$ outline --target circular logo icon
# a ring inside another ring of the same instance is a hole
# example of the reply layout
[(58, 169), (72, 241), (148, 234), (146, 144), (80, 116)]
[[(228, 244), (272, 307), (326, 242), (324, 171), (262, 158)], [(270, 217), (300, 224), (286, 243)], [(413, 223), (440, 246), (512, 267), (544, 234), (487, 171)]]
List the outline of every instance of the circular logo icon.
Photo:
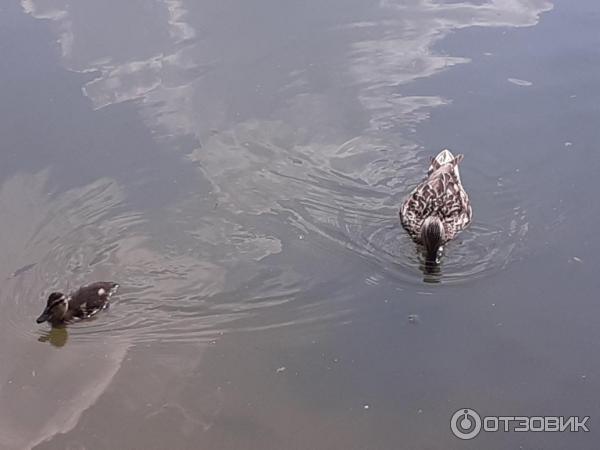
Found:
[(454, 435), (460, 439), (465, 440), (469, 440), (475, 438), (481, 430), (481, 424), (482, 426), (481, 418), (475, 410), (468, 408), (462, 408), (454, 413), (451, 419), (451, 429)]

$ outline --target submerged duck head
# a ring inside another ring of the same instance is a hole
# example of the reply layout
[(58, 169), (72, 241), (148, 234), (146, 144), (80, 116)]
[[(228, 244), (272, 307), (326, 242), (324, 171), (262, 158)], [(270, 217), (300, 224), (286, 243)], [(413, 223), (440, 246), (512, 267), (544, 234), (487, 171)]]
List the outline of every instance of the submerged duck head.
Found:
[(425, 255), (428, 262), (436, 263), (438, 255), (441, 250), (442, 246), (446, 239), (445, 229), (441, 220), (438, 216), (433, 215), (426, 218), (421, 225), (420, 235), (420, 239), (425, 249)]
[(36, 320), (37, 323), (42, 323), (48, 321), (51, 323), (60, 323), (66, 315), (68, 308), (68, 300), (65, 294), (58, 292), (54, 292), (49, 295), (46, 306), (43, 312)]

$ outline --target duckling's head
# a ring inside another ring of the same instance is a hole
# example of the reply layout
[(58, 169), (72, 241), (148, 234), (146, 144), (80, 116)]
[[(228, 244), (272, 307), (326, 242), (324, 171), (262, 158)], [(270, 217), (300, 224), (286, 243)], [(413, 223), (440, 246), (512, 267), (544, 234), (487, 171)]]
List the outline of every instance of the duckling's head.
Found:
[(421, 225), (420, 236), (421, 241), (425, 249), (427, 262), (436, 262), (438, 254), (445, 240), (445, 230), (442, 222), (440, 218), (434, 215), (426, 218)]
[(68, 299), (63, 293), (59, 292), (54, 292), (49, 295), (47, 302), (47, 305), (42, 313), (36, 320), (37, 323), (41, 323), (48, 321), (51, 323), (60, 323), (63, 319), (68, 309)]

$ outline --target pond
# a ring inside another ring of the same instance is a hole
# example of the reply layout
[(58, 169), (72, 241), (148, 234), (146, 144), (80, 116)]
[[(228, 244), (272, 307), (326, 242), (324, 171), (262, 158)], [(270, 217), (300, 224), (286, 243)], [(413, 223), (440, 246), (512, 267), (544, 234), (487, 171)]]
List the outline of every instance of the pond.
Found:
[[(236, 0), (21, 0), (0, 6), (0, 252), (0, 307), (0, 449), (334, 449), (595, 448), (594, 427), (600, 421), (598, 348), (600, 344), (597, 259), (599, 207), (596, 177), (600, 169), (599, 6), (595, 1), (499, 0), (476, 1), (406, 0), (248, 1)], [(474, 209), (473, 224), (448, 246), (436, 272), (425, 270), (416, 247), (399, 224), (398, 209), (404, 198), (424, 177), (431, 157), (444, 148), (465, 155), (460, 172)], [(456, 439), (449, 426), (453, 413), (470, 407), (483, 416), (589, 416), (590, 433), (481, 432), (473, 442)], [(57, 328), (34, 323), (51, 291), (68, 291), (97, 280), (117, 281), (121, 287), (109, 309), (88, 320)]]

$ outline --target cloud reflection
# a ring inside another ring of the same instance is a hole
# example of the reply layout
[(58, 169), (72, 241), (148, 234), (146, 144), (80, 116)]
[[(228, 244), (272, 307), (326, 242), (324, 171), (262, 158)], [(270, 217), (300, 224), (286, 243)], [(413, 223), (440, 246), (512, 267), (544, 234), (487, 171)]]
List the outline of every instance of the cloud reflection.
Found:
[[(64, 55), (65, 64), (75, 70), (98, 72), (99, 76), (83, 87), (96, 109), (133, 100), (157, 139), (174, 142), (179, 138), (192, 138), (197, 144), (186, 156), (178, 155), (198, 167), (199, 176), (210, 183), (210, 191), (172, 208), (180, 212), (192, 202), (220, 205), (215, 225), (234, 234), (221, 234), (219, 245), (231, 249), (232, 237), (246, 228), (247, 216), (289, 213), (289, 224), (301, 231), (310, 229), (367, 255), (365, 238), (354, 235), (367, 228), (366, 236), (381, 236), (382, 216), (394, 217), (398, 194), (408, 189), (407, 182), (420, 178), (420, 147), (409, 138), (416, 125), (427, 119), (434, 109), (452, 102), (435, 93), (405, 92), (410, 82), (434, 76), (457, 65), (470, 62), (466, 57), (443, 54), (434, 45), (453, 31), (469, 27), (522, 27), (536, 25), (542, 13), (553, 8), (547, 0), (494, 0), (476, 3), (464, 2), (438, 3), (427, 0), (382, 0), (367, 18), (363, 13), (331, 26), (326, 36), (317, 32), (296, 42), (292, 53), (280, 41), (281, 29), (271, 20), (242, 29), (246, 39), (239, 39), (224, 27), (210, 26), (218, 16), (242, 25), (248, 10), (231, 6), (198, 5), (182, 0), (160, 0), (155, 5), (165, 13), (144, 17), (159, 40), (148, 43), (134, 40), (124, 28), (106, 29), (106, 36), (75, 31), (70, 55)], [(23, 10), (36, 17), (51, 18), (60, 30), (82, 30), (81, 23), (95, 23), (94, 8), (82, 6), (67, 8), (65, 0), (52, 0), (52, 6), (40, 0), (23, 0)], [(281, 237), (268, 233), (250, 233), (244, 243), (254, 248), (250, 253), (269, 255), (284, 251)], [(134, 24), (133, 10), (106, 7), (103, 20), (121, 24), (123, 16)], [(327, 46), (326, 60), (319, 59), (319, 47)], [(372, 228), (363, 222), (366, 217), (376, 218)], [(117, 30), (124, 34), (119, 39), (110, 38)], [(116, 42), (128, 42), (122, 50)], [(299, 9), (298, 23), (305, 19)], [(233, 251), (243, 251), (244, 246), (233, 247)]]
[[(96, 109), (133, 101), (157, 139), (168, 143), (187, 136), (198, 145), (178, 157), (197, 168), (200, 188), (151, 217), (128, 209), (123, 189), (107, 178), (61, 195), (49, 195), (46, 174), (16, 176), (0, 188), (0, 208), (5, 228), (15, 231), (0, 242), (5, 257), (0, 266), (6, 276), (20, 272), (6, 283), (2, 293), (9, 322), (0, 332), (2, 353), (15, 367), (0, 369), (0, 443), (7, 448), (23, 448), (74, 427), (84, 411), (94, 404), (119, 370), (130, 345), (161, 341), (199, 342), (227, 329), (228, 324), (257, 310), (290, 301), (319, 281), (321, 267), (310, 259), (328, 258), (317, 242), (301, 248), (300, 243), (310, 232), (377, 263), (396, 261), (405, 249), (398, 249), (397, 196), (407, 188), (407, 180), (420, 178), (419, 147), (408, 133), (435, 109), (452, 101), (432, 93), (405, 93), (406, 86), (418, 79), (432, 77), (470, 60), (435, 51), (435, 44), (453, 31), (467, 27), (532, 26), (552, 4), (541, 0), (494, 0), (480, 4), (462, 2), (445, 4), (422, 0), (381, 2), (369, 18), (357, 16), (343, 24), (283, 37), (280, 26), (272, 21), (258, 22), (231, 37), (231, 23), (244, 25), (246, 9), (234, 6), (215, 27), (201, 30), (197, 4), (180, 0), (164, 0), (153, 3), (158, 9), (148, 13), (119, 0), (108, 0), (98, 12), (95, 1), (21, 0), (24, 12), (49, 22), (55, 28), (65, 66), (74, 70), (99, 74), (82, 89)], [(67, 283), (67, 274), (71, 283), (117, 275), (131, 291), (121, 294), (118, 312), (83, 329), (73, 328), (63, 349), (39, 344), (33, 328), (16, 327), (37, 312), (39, 296), (48, 286)], [(54, 398), (46, 392), (83, 364), (93, 372), (76, 375)], [(139, 20), (151, 31), (141, 37), (130, 31)], [(319, 316), (340, 317), (325, 308), (315, 308)], [(326, 268), (332, 278), (345, 269), (333, 265)], [(44, 393), (44, 405), (34, 410), (30, 405)], [(31, 381), (32, 368), (47, 377)], [(83, 351), (67, 352), (75, 345), (85, 346)], [(279, 258), (271, 267), (265, 264), (269, 257)], [(480, 258), (471, 251), (465, 262)], [(329, 285), (328, 297), (336, 297)]]

